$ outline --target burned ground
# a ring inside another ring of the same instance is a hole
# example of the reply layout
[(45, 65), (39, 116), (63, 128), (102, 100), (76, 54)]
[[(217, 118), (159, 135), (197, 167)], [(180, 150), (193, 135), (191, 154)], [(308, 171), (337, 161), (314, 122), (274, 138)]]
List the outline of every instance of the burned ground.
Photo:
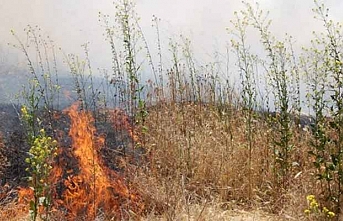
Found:
[[(4, 104), (0, 106), (0, 129), (1, 135), (0, 156), (1, 158), (0, 171), (1, 184), (0, 201), (1, 206), (10, 199), (16, 199), (18, 192), (18, 188), (26, 188), (28, 184), (27, 178), (28, 174), (25, 170), (28, 166), (25, 162), (25, 158), (29, 157), (28, 152), (30, 148), (27, 142), (25, 128), (20, 119), (18, 106)], [(144, 158), (144, 151), (141, 145), (135, 145), (129, 128), (132, 122), (128, 117), (124, 119), (122, 116), (113, 118), (97, 120), (94, 123), (96, 130), (93, 136), (105, 139), (103, 145), (96, 148), (97, 154), (106, 167), (115, 174), (121, 175), (125, 170), (126, 165), (121, 162), (131, 162), (138, 165)], [(62, 168), (62, 173), (58, 180), (54, 183), (55, 187), (55, 201), (63, 200), (63, 193), (66, 189), (65, 182), (72, 177), (80, 173), (80, 165), (78, 165), (79, 159), (74, 155), (73, 150), (72, 140), (69, 134), (71, 125), (71, 121), (66, 111), (54, 111), (50, 112), (40, 111), (37, 114), (38, 118), (42, 120), (41, 126), (46, 128), (48, 135), (54, 137), (58, 142), (58, 153), (54, 163), (54, 167)], [(113, 120), (117, 120), (114, 124)]]

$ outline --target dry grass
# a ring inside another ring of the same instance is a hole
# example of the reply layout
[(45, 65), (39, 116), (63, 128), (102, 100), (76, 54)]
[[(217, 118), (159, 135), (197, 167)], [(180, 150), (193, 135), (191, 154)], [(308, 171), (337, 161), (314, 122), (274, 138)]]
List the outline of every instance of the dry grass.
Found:
[[(292, 175), (287, 185), (288, 189), (281, 189), (277, 185), (273, 171), (273, 158), (271, 144), (271, 128), (264, 120), (259, 119), (254, 122), (254, 143), (252, 155), (251, 173), (252, 178), (249, 182), (248, 150), (244, 134), (245, 124), (239, 110), (225, 113), (219, 113), (215, 106), (188, 104), (167, 104), (156, 106), (150, 109), (147, 124), (149, 130), (146, 136), (146, 144), (150, 157), (150, 165), (143, 169), (135, 178), (135, 183), (145, 196), (150, 209), (155, 216), (148, 216), (149, 220), (265, 220), (281, 219), (292, 220), (305, 219), (302, 212), (306, 207), (306, 195), (311, 194), (318, 194), (316, 182), (312, 175), (313, 170), (307, 153), (309, 149), (307, 132), (296, 129), (294, 139), (297, 139), (293, 160)], [(236, 213), (232, 208), (238, 208), (243, 211), (247, 210), (250, 218), (245, 219), (244, 216), (233, 217)], [(259, 210), (272, 214), (265, 219), (260, 216)], [(253, 194), (249, 196), (249, 186), (253, 189)], [(259, 218), (253, 219), (255, 212)]]
[[(274, 215), (268, 214), (264, 212), (259, 210), (249, 211), (245, 211), (240, 209), (236, 209), (224, 210), (222, 209), (220, 204), (208, 203), (202, 204), (195, 204), (191, 205), (187, 208), (180, 209), (172, 220), (174, 220), (183, 221), (181, 220), (194, 221), (215, 220), (222, 221), (255, 221), (269, 221), (280, 220), (280, 218)], [(171, 220), (167, 217), (163, 215), (157, 216), (153, 214), (149, 214), (144, 220), (160, 221), (165, 220)], [(287, 219), (285, 216), (285, 220)]]
[[(307, 220), (302, 211), (307, 207), (306, 198), (308, 194), (319, 195), (317, 183), (312, 174), (314, 172), (307, 153), (309, 149), (308, 142), (309, 136), (308, 132), (294, 129), (294, 141), (296, 145), (292, 159), (293, 165), (287, 191), (277, 186), (273, 170), (273, 155), (271, 146), (272, 130), (263, 118), (258, 117), (254, 123), (254, 140), (253, 144), (251, 169), (249, 171), (248, 158), (249, 153), (246, 142), (244, 118), (240, 111), (232, 107), (228, 107), (225, 112), (219, 111), (216, 106), (208, 105), (164, 103), (150, 107), (146, 122), (148, 133), (141, 134), (149, 159), (146, 164), (128, 166), (125, 175), (140, 192), (145, 202), (146, 214), (140, 219), (145, 220), (266, 220)], [(11, 202), (2, 206), (1, 220), (27, 220), (27, 211), (16, 215), (15, 211), (24, 211), (24, 206)], [(247, 177), (251, 170), (251, 180)], [(249, 196), (249, 188), (253, 190)]]
[(24, 221), (29, 220), (29, 217), (27, 211), (27, 205), (22, 205), (24, 204), (18, 205), (18, 203), (14, 200), (5, 204), (1, 205), (0, 219), (2, 220), (15, 221)]

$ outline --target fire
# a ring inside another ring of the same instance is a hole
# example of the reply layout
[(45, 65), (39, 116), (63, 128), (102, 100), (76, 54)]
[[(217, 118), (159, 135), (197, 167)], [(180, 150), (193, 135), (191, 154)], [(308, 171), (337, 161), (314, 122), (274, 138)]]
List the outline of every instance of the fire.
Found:
[(95, 136), (95, 129), (92, 116), (84, 111), (78, 112), (78, 107), (75, 103), (68, 111), (68, 114), (71, 119), (71, 128), (69, 134), (73, 141), (72, 147), (73, 149), (73, 153), (78, 161), (80, 172), (76, 175), (70, 175), (64, 182), (67, 189), (64, 193), (64, 198), (67, 204), (67, 208), (72, 212), (74, 216), (77, 216), (85, 210), (88, 218), (93, 219), (96, 215), (97, 210), (99, 207), (108, 212), (115, 212), (115, 214), (120, 214), (120, 210), (125, 202), (130, 204), (138, 200), (138, 196), (132, 193), (124, 183), (123, 179), (115, 173), (107, 168), (99, 155), (99, 149), (104, 145), (104, 139)]
[[(83, 220), (94, 220), (99, 211), (117, 218), (126, 218), (122, 211), (132, 212), (136, 214), (142, 212), (144, 207), (139, 195), (130, 189), (125, 183), (123, 178), (105, 165), (99, 151), (104, 144), (104, 138), (97, 136), (93, 117), (85, 111), (78, 111), (78, 105), (74, 104), (65, 111), (71, 119), (69, 135), (72, 140), (72, 144), (71, 148), (59, 148), (57, 159), (51, 174), (50, 181), (53, 185), (53, 195), (54, 209), (63, 208), (67, 211), (67, 220), (74, 220), (80, 218)], [(26, 199), (30, 197), (25, 187), (19, 191), (19, 202), (24, 203), (23, 199)], [(134, 135), (133, 131), (129, 125), (124, 126), (132, 136), (132, 140), (138, 140), (138, 137)], [(123, 113), (121, 116), (125, 118)]]
[(138, 144), (141, 143), (139, 136), (135, 132), (135, 131), (131, 125), (129, 118), (129, 117), (123, 110), (119, 109), (115, 108), (117, 109), (109, 110), (109, 114), (111, 122), (113, 122), (114, 129), (125, 130), (128, 132), (134, 143)]
[[(20, 203), (15, 203), (14, 201), (10, 200), (6, 206), (2, 205), (1, 208), (0, 219), (3, 220), (18, 220), (14, 218), (24, 217), (27, 213), (28, 210), (26, 205), (27, 205), (33, 196), (33, 192), (26, 188), (20, 188), (18, 192), (19, 195), (21, 200)], [(12, 197), (8, 196), (11, 195), (11, 190), (9, 185), (5, 184), (4, 186), (0, 187), (1, 191), (1, 195), (7, 195), (4, 197), (8, 199), (6, 199), (2, 198), (4, 196), (1, 196), (1, 203), (8, 200)]]
[(19, 197), (18, 203), (21, 204), (28, 204), (33, 197), (34, 193), (32, 189), (28, 188), (19, 188), (18, 193), (18, 199)]

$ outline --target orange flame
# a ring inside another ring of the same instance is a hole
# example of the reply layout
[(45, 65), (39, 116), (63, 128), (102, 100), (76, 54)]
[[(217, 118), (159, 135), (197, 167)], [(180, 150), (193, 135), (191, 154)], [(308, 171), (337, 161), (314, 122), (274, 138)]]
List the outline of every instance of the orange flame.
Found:
[(115, 108), (117, 109), (109, 110), (109, 114), (111, 122), (113, 122), (113, 127), (116, 129), (122, 130), (126, 130), (128, 132), (134, 143), (139, 144), (141, 143), (139, 136), (136, 133), (130, 122), (129, 117), (123, 110), (119, 109)]
[[(78, 219), (87, 220), (94, 220), (100, 210), (106, 214), (119, 219), (126, 218), (121, 212), (125, 210), (139, 214), (145, 208), (139, 195), (131, 190), (125, 183), (122, 177), (107, 167), (106, 167), (100, 154), (100, 150), (104, 143), (104, 138), (96, 136), (96, 130), (94, 124), (94, 120), (90, 113), (83, 111), (78, 111), (78, 102), (66, 110), (71, 120), (71, 125), (69, 135), (72, 139), (71, 153), (69, 148), (59, 148), (57, 158), (51, 173), (49, 181), (52, 185), (54, 210), (61, 207), (67, 210), (67, 220), (74, 220)], [(33, 193), (31, 189), (22, 187), (19, 191), (19, 203), (26, 204), (33, 198)], [(132, 135), (132, 139), (138, 141), (138, 136), (134, 136), (133, 130), (128, 123), (124, 128)], [(75, 164), (71, 169), (65, 167), (71, 160)], [(120, 115), (116, 115), (126, 119), (124, 113)], [(129, 123), (128, 118), (125, 122)]]
[[(26, 206), (29, 202), (31, 198), (32, 196), (33, 198), (33, 192), (30, 192), (30, 189), (26, 188), (19, 188), (18, 191), (19, 196), (20, 194), (21, 200), (19, 203), (13, 202), (12, 200), (8, 201), (8, 205), (1, 205), (0, 209), (1, 211), (0, 216), (0, 220), (19, 220), (19, 218), (23, 217), (27, 214), (28, 210), (28, 207)], [(11, 190), (9, 185), (6, 183), (4, 186), (0, 187), (0, 191), (1, 193), (0, 195), (7, 195), (4, 197), (10, 197), (9, 195), (11, 194), (12, 190)], [(9, 200), (9, 198), (5, 199), (1, 198), (1, 200), (5, 200), (5, 201)]]
[(72, 138), (73, 142), (72, 146), (74, 154), (78, 161), (80, 170), (78, 175), (68, 177), (64, 182), (67, 189), (64, 193), (64, 198), (67, 204), (67, 207), (74, 216), (77, 216), (86, 211), (87, 216), (90, 219), (94, 219), (98, 208), (101, 207), (108, 212), (115, 212), (118, 216), (123, 205), (120, 205), (126, 201), (128, 203), (137, 202), (138, 196), (130, 192), (121, 177), (116, 174), (105, 166), (99, 154), (100, 147), (103, 146), (104, 139), (95, 137), (95, 128), (93, 125), (93, 119), (90, 114), (84, 111), (78, 112), (78, 105), (74, 103), (68, 111), (68, 114), (71, 119), (71, 128), (69, 134)]
[(19, 197), (18, 203), (21, 204), (28, 204), (33, 197), (34, 193), (32, 189), (28, 188), (19, 188), (18, 191), (18, 199)]

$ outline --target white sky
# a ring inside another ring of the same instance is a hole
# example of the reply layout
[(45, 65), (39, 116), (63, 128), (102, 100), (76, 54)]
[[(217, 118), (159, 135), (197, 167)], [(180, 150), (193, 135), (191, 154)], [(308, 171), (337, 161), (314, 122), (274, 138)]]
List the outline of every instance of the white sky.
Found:
[[(23, 30), (26, 25), (38, 25), (60, 46), (68, 53), (80, 52), (80, 45), (88, 41), (90, 42), (91, 58), (97, 67), (106, 67), (110, 61), (109, 48), (102, 35), (103, 31), (98, 21), (98, 12), (100, 11), (106, 14), (113, 15), (114, 11), (113, 1), (107, 0), (0, 0), (0, 45), (5, 47), (8, 42), (15, 42), (9, 33), (12, 28), (20, 37), (25, 38)], [(215, 48), (230, 40), (225, 28), (230, 26), (230, 21), (233, 17), (233, 11), (242, 9), (241, 0), (137, 0), (137, 11), (142, 20), (141, 25), (150, 43), (155, 44), (154, 39), (149, 39), (154, 33), (151, 24), (152, 14), (162, 19), (161, 28), (164, 35), (169, 35), (183, 33), (190, 36), (195, 45), (196, 49), (211, 54)], [(270, 10), (270, 17), (273, 21), (272, 29), (275, 35), (282, 36), (285, 31), (294, 36), (299, 44), (307, 43), (311, 36), (312, 30), (317, 30), (321, 24), (313, 18), (311, 9), (314, 5), (312, 0), (260, 0), (261, 9)], [(343, 21), (343, 0), (325, 0), (325, 4), (331, 9), (331, 14), (336, 21)]]

